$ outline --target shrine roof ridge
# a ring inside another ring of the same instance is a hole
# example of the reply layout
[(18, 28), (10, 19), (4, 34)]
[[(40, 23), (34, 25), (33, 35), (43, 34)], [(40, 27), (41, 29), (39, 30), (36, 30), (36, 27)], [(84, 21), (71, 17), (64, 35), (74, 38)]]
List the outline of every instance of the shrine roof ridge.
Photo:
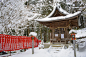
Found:
[(57, 8), (59, 12), (65, 15), (71, 14), (69, 13), (63, 9), (62, 8), (59, 3), (58, 3), (54, 5), (53, 10), (47, 17), (51, 17), (54, 13)]

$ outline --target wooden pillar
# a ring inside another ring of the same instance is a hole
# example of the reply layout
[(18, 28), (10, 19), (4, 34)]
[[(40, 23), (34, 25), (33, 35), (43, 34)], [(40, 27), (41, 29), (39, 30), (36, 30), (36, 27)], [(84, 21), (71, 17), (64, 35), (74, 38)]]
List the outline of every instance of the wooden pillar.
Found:
[(52, 39), (54, 39), (54, 29), (52, 29)]
[(52, 33), (50, 33), (50, 42), (51, 44), (52, 34)]
[(65, 45), (66, 43), (66, 38), (68, 37), (67, 34), (68, 36), (67, 32), (67, 28), (65, 28)]
[[(52, 30), (52, 36), (51, 37), (53, 41), (54, 38), (54, 27)], [(52, 41), (52, 43), (53, 43), (53, 42)]]
[(53, 38), (54, 40), (54, 31), (55, 31), (54, 27), (54, 23), (52, 23), (54, 22), (50, 23), (50, 29), (52, 30), (51, 35), (50, 43), (52, 40)]
[(67, 38), (68, 40), (69, 36), (68, 28), (65, 28), (65, 40), (67, 44)]

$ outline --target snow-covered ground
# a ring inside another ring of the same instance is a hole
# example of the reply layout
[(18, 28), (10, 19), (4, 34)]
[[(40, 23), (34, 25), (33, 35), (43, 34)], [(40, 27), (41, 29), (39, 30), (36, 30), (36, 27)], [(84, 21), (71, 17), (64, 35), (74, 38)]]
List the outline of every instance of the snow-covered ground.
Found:
[[(25, 52), (20, 53), (15, 55), (9, 56), (12, 57), (74, 57), (74, 52), (72, 48), (64, 49), (63, 49), (57, 53), (51, 53), (47, 50), (49, 49), (43, 49), (35, 48), (34, 50), (34, 54), (32, 54), (32, 49), (29, 49)], [(86, 57), (86, 49), (82, 52), (76, 51), (76, 56), (79, 57)]]
[[(55, 53), (50, 49), (52, 48), (40, 49), (38, 48), (40, 47), (34, 48), (34, 54), (32, 54), (32, 49), (28, 49), (27, 51), (18, 53), (10, 56), (8, 57), (74, 57), (74, 52), (73, 48), (70, 48), (74, 46), (70, 45), (67, 49), (61, 48), (63, 49), (59, 49), (61, 50)], [(78, 51), (77, 50), (76, 48), (76, 57), (86, 57), (86, 47), (81, 49), (82, 50), (84, 51)], [(84, 49), (85, 50), (83, 50), (83, 49)]]

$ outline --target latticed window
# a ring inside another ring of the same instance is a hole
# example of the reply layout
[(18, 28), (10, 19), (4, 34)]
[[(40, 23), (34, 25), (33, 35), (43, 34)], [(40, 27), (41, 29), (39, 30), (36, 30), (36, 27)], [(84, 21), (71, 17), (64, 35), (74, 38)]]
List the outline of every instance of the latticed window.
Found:
[(55, 29), (55, 34), (60, 34), (64, 33), (64, 28), (59, 28)]
[(64, 28), (60, 28), (61, 30), (60, 29), (62, 35), (63, 32), (64, 34)]

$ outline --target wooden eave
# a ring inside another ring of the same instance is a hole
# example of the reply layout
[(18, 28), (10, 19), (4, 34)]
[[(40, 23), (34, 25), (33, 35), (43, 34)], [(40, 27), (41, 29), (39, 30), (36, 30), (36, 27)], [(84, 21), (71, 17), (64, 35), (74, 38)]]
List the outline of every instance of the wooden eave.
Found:
[(78, 16), (75, 16), (67, 19), (63, 19), (54, 21), (46, 22), (39, 22), (42, 24), (48, 27), (55, 27), (53, 28), (60, 27), (67, 27), (70, 23), (70, 26), (77, 26), (78, 28)]

